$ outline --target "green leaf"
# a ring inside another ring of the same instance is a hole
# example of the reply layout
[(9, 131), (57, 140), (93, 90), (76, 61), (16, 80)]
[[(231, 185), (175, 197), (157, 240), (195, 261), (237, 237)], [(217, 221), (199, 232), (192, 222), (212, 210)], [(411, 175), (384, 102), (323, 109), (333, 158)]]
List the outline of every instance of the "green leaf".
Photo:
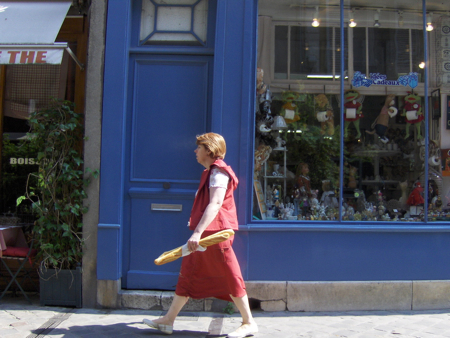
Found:
[(17, 205), (18, 207), (25, 199), (26, 201), (26, 196), (21, 196), (17, 198), (16, 206)]

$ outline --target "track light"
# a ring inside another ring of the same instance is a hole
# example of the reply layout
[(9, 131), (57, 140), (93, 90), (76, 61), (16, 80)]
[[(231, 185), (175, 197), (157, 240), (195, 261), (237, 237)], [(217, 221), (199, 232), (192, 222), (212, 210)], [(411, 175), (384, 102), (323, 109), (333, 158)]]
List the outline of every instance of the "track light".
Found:
[(315, 8), (315, 14), (313, 20), (311, 24), (314, 27), (318, 27), (320, 25), (319, 18), (319, 8), (317, 5)]
[(427, 17), (427, 21), (426, 30), (429, 31), (433, 31), (434, 27), (432, 23), (433, 19), (433, 13), (429, 13)]
[(374, 24), (373, 26), (378, 28), (379, 27), (381, 26), (379, 21), (379, 17), (380, 9), (377, 9), (377, 10), (374, 16)]
[(351, 27), (352, 28), (357, 26), (357, 24), (354, 20), (354, 11), (352, 8), (350, 12), (349, 27)]

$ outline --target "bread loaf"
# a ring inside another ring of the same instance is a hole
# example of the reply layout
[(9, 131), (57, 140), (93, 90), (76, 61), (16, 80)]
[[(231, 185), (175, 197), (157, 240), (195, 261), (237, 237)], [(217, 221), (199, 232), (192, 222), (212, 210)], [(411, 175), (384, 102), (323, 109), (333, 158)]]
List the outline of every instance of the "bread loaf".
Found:
[[(234, 231), (230, 229), (227, 229), (206, 237), (199, 241), (199, 245), (203, 247), (207, 247), (227, 240), (234, 234)], [(158, 258), (153, 261), (157, 265), (162, 265), (175, 260), (182, 256), (182, 247), (179, 247), (172, 250), (165, 252), (158, 257)]]

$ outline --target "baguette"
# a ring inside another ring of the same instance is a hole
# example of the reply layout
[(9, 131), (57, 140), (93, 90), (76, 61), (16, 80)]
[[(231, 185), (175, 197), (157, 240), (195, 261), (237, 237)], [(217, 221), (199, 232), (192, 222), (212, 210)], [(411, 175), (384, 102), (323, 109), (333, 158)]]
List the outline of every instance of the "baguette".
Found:
[[(199, 245), (203, 247), (207, 247), (227, 240), (233, 235), (234, 235), (234, 231), (230, 229), (226, 229), (204, 238), (199, 240)], [(157, 265), (162, 265), (174, 261), (182, 256), (182, 248), (181, 246), (174, 249), (167, 251), (162, 254), (153, 262)]]

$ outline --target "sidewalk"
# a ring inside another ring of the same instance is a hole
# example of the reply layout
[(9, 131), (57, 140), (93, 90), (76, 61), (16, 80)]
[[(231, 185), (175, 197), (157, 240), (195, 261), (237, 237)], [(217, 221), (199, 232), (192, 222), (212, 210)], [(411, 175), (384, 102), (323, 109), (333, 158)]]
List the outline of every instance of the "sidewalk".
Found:
[[(397, 312), (391, 311), (329, 312), (269, 312), (255, 311), (254, 315), (260, 331), (254, 338), (322, 337), (327, 338), (333, 337), (370, 338), (374, 337), (425, 338), (450, 337), (450, 310), (435, 310), (431, 311), (407, 311)], [(116, 337), (145, 337), (149, 338), (168, 337), (153, 330), (141, 323), (143, 318), (156, 319), (163, 311), (131, 310), (80, 309), (53, 307), (40, 307), (38, 297), (32, 297), (33, 305), (28, 304), (22, 297), (13, 298), (7, 295), (0, 303), (0, 338), (17, 338), (56, 337), (72, 338), (76, 337), (91, 338)], [(229, 315), (217, 312), (182, 312), (175, 322), (173, 337), (226, 337), (226, 333), (234, 331), (240, 324), (240, 318), (238, 314)]]

